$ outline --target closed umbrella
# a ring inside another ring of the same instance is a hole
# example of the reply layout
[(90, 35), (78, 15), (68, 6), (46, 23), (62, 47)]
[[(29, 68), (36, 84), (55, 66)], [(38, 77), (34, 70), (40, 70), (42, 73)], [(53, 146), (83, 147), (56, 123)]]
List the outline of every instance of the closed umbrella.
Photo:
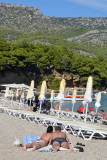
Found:
[(9, 90), (9, 95), (11, 99), (12, 96), (12, 90)]
[(34, 87), (34, 80), (33, 81), (32, 79), (31, 84), (30, 86), (33, 91)]
[(73, 111), (74, 105), (76, 102), (76, 89), (74, 89), (73, 93), (72, 104), (73, 104), (72, 107), (72, 113)]
[(52, 89), (51, 94), (50, 100), (51, 102), (51, 107), (52, 109), (52, 104), (54, 100), (54, 91)]
[(14, 94), (12, 89), (10, 90), (9, 91), (9, 95), (13, 102), (13, 100)]
[(59, 102), (59, 112), (61, 110), (61, 106), (63, 102), (64, 98), (65, 88), (65, 79), (62, 79), (61, 83), (60, 81), (60, 86), (59, 93), (57, 97), (57, 99)]
[(19, 96), (19, 91), (20, 90), (16, 89), (16, 99), (17, 101), (17, 97)]
[(41, 110), (42, 103), (45, 99), (45, 95), (46, 89), (46, 81), (43, 81), (41, 87), (41, 89), (39, 97), (38, 97), (40, 101), (40, 112)]
[(100, 91), (97, 95), (96, 104), (95, 102), (96, 114), (98, 109), (101, 105), (100, 103), (101, 99), (101, 93)]
[(27, 99), (30, 99), (30, 107), (31, 105), (31, 100), (34, 96), (34, 92), (31, 86), (30, 87), (27, 94)]
[(6, 87), (5, 94), (5, 98), (9, 97), (9, 87)]
[(86, 90), (84, 97), (84, 99), (83, 103), (86, 109), (86, 113), (85, 122), (86, 120), (88, 108), (88, 103), (92, 102), (92, 79), (91, 75), (88, 79), (87, 83)]
[(22, 101), (24, 101), (24, 91), (22, 91), (21, 96)]

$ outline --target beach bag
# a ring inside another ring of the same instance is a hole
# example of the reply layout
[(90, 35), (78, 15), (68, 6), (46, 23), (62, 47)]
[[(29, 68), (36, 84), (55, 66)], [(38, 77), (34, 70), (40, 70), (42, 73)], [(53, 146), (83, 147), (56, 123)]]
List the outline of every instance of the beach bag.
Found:
[(24, 145), (31, 143), (35, 140), (37, 140), (41, 138), (38, 136), (33, 136), (31, 135), (29, 136), (24, 137)]

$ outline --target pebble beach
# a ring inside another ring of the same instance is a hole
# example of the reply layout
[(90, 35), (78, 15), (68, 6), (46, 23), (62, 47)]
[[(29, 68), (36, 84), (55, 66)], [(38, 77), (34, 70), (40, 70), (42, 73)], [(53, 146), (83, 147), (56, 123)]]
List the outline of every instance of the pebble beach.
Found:
[[(24, 137), (30, 135), (35, 135), (40, 136), (46, 131), (46, 127), (45, 126), (34, 123), (31, 123), (25, 120), (22, 120), (18, 118), (10, 116), (0, 112), (0, 157), (1, 160), (25, 160), (51, 160), (49, 159), (54, 160), (54, 159), (59, 160), (61, 159), (66, 160), (70, 159), (75, 160), (100, 160), (106, 160), (107, 158), (107, 140), (101, 139), (93, 139), (89, 141), (86, 141), (84, 140), (80, 137), (76, 137), (71, 134), (68, 133), (67, 136), (69, 137), (71, 144), (72, 142), (73, 147), (77, 146), (77, 142), (80, 143), (84, 144), (86, 146), (83, 146), (84, 152), (79, 152), (79, 150), (78, 150), (74, 152), (70, 152), (70, 150), (65, 151), (51, 152), (45, 152), (33, 151), (35, 152), (29, 151), (24, 151), (23, 152), (22, 147), (13, 146), (15, 145), (13, 144), (15, 136), (20, 140), (22, 144), (24, 141)], [(105, 127), (107, 127), (106, 124)]]

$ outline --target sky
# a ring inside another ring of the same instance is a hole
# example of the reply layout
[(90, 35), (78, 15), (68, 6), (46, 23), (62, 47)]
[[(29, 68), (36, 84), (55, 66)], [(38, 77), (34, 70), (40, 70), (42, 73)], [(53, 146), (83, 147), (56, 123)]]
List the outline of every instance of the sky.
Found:
[(0, 0), (0, 2), (16, 4), (21, 4), (30, 6), (38, 8), (42, 11), (43, 15), (49, 16), (62, 17), (107, 17), (107, 0)]

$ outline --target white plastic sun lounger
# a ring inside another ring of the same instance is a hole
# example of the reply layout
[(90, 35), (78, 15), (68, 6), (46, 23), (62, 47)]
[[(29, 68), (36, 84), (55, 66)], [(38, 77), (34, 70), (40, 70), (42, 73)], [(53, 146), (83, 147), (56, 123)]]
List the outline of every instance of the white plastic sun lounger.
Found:
[(81, 135), (84, 140), (90, 140), (96, 135), (98, 138), (99, 136), (103, 138), (107, 138), (107, 131), (96, 129), (95, 129), (88, 127), (80, 127), (79, 130), (78, 135)]
[(54, 126), (59, 125), (63, 127), (63, 130), (67, 132), (70, 131), (70, 133), (71, 133), (76, 136), (83, 136), (81, 137), (85, 140), (91, 140), (95, 136), (99, 137), (99, 136), (103, 138), (107, 138), (107, 130), (96, 129), (94, 128), (83, 126), (78, 126), (80, 125), (73, 123), (68, 122), (70, 121), (65, 121), (52, 118), (43, 117), (34, 115), (35, 114), (29, 113), (28, 113), (16, 110), (10, 109), (9, 109), (6, 107), (1, 107), (0, 105), (0, 108), (3, 112), (16, 117), (20, 117), (19, 118), (28, 120), (30, 122), (38, 122), (36, 123), (41, 124), (46, 126), (50, 125), (49, 124)]

